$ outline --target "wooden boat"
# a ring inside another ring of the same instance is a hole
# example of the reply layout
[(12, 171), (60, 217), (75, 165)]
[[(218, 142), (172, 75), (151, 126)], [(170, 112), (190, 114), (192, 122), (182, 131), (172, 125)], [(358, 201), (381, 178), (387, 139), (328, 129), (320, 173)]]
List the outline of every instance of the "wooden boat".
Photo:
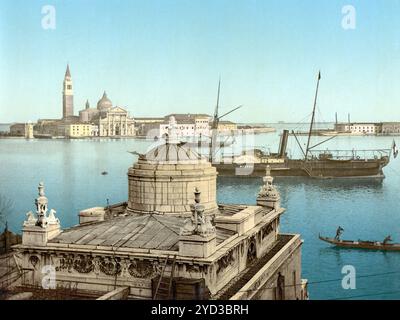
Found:
[(338, 247), (347, 248), (367, 249), (372, 250), (396, 251), (400, 251), (400, 243), (388, 243), (384, 244), (383, 242), (375, 241), (364, 241), (360, 240), (356, 241), (348, 240), (339, 240), (332, 238), (324, 237), (320, 235), (319, 234), (319, 239), (325, 242), (329, 243)]

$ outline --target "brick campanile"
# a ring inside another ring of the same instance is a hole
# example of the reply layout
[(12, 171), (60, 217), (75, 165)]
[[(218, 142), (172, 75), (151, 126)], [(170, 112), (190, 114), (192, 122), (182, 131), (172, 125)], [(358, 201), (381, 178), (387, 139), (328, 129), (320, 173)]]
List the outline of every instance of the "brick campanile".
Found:
[(63, 119), (65, 119), (69, 117), (74, 115), (73, 98), (73, 84), (68, 64), (67, 67), (64, 79), (63, 86)]

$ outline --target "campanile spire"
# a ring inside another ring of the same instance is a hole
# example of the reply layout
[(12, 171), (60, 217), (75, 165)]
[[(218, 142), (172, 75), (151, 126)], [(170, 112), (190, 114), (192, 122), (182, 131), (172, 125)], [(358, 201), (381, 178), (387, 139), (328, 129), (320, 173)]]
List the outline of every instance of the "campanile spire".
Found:
[(63, 85), (63, 119), (65, 119), (71, 116), (73, 116), (74, 112), (73, 107), (73, 84), (70, 71), (69, 64), (67, 64), (67, 68), (65, 74)]

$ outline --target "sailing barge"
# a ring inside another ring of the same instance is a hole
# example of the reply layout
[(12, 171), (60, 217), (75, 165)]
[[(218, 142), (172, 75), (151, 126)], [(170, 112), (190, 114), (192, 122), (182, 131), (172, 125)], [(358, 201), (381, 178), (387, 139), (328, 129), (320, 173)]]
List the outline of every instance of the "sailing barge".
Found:
[(289, 130), (284, 130), (281, 139), (278, 153), (267, 154), (259, 149), (252, 149), (248, 151), (244, 151), (241, 155), (228, 157), (224, 156), (219, 160), (213, 162), (220, 176), (264, 176), (267, 165), (271, 171), (271, 175), (277, 177), (303, 177), (320, 178), (324, 179), (329, 178), (365, 178), (384, 179), (383, 168), (389, 163), (391, 154), (391, 149), (366, 150), (315, 150), (316, 147), (334, 138), (335, 136), (329, 138), (313, 146), (310, 145), (312, 133), (314, 129), (315, 115), (319, 85), (321, 77), (319, 72), (310, 127), (306, 149), (304, 150), (299, 141), (296, 135), (293, 131), (291, 133), (295, 138), (298, 145), (304, 157), (301, 159), (292, 159), (288, 156), (286, 151), (289, 134)]
[(324, 237), (320, 235), (319, 234), (319, 239), (323, 241), (342, 248), (349, 248), (366, 249), (373, 250), (396, 251), (400, 251), (400, 244), (398, 243), (393, 243), (393, 244), (375, 241), (366, 241), (358, 240), (360, 241), (344, 240), (340, 240), (332, 238)]

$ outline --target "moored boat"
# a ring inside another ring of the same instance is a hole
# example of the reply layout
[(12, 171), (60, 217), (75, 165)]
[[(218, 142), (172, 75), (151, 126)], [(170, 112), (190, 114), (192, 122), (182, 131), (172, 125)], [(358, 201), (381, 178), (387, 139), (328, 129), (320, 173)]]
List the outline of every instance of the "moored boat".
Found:
[[(356, 150), (358, 149), (346, 150), (318, 150), (315, 148), (338, 136), (333, 134), (330, 138), (311, 146), (311, 138), (314, 132), (318, 132), (314, 128), (317, 99), (321, 75), (319, 72), (318, 76), (311, 121), (307, 139), (306, 148), (303, 147), (294, 131), (292, 133), (303, 155), (303, 158), (294, 159), (288, 156), (286, 151), (289, 134), (289, 130), (284, 130), (281, 139), (278, 153), (265, 153), (258, 149), (248, 150), (239, 155), (223, 156), (220, 160), (212, 161), (220, 176), (263, 176), (267, 166), (271, 167), (271, 175), (277, 177), (298, 177), (298, 176), (322, 179), (341, 178), (353, 178), (384, 179), (383, 169), (390, 161), (392, 150), (388, 149)], [(395, 156), (395, 149), (393, 146), (393, 155)]]

